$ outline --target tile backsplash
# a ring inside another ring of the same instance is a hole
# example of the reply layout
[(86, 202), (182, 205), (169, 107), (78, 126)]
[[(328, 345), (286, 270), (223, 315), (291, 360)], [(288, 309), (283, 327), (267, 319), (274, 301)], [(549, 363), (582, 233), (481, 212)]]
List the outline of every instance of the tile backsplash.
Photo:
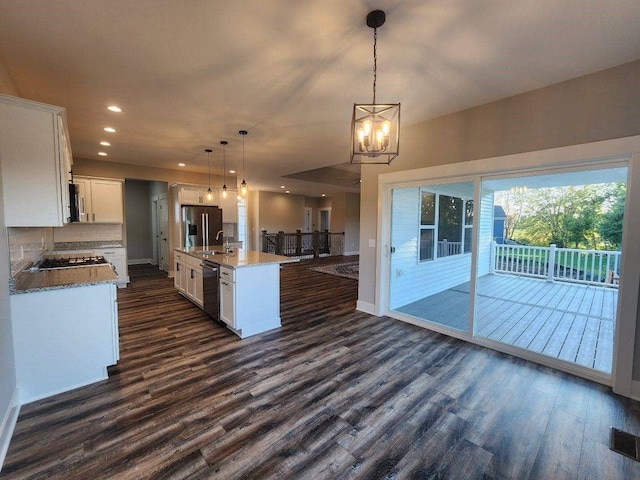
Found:
[(11, 271), (11, 277), (19, 272), (37, 262), (47, 247), (51, 229), (42, 227), (8, 227), (8, 234), (9, 247)]
[(53, 228), (53, 240), (55, 243), (70, 242), (102, 241), (122, 241), (123, 237), (123, 224), (96, 224), (74, 223), (58, 228)]

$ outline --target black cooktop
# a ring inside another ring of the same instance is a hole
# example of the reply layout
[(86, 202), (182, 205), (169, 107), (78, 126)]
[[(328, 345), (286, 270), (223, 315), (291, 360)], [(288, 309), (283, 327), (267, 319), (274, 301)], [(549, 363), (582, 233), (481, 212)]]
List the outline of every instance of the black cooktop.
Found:
[(58, 258), (45, 258), (38, 266), (39, 269), (48, 269), (63, 268), (98, 265), (108, 263), (103, 256), (88, 256), (84, 257)]

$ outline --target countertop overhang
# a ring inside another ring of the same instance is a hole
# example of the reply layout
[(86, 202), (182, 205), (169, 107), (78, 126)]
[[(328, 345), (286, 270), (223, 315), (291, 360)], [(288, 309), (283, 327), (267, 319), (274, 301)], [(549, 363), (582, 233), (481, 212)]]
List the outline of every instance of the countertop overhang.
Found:
[[(232, 268), (254, 267), (259, 265), (290, 263), (298, 262), (300, 259), (250, 250), (236, 249), (230, 254), (219, 250), (221, 246), (209, 247), (204, 246), (187, 248), (177, 248), (173, 250), (207, 261)], [(212, 254), (206, 252), (216, 252)]]
[(10, 294), (16, 294), (29, 293), (33, 292), (77, 287), (107, 283), (111, 283), (115, 284), (117, 281), (117, 275), (111, 266), (107, 264), (97, 265), (54, 269), (30, 271), (26, 270), (19, 273), (14, 277), (10, 285)]

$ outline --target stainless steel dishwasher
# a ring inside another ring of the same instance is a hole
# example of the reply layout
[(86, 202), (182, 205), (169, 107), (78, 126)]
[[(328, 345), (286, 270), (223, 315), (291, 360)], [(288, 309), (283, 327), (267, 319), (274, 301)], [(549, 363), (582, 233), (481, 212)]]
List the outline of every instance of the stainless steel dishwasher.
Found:
[(216, 320), (219, 320), (219, 265), (207, 261), (203, 261), (202, 265), (203, 273), (203, 301), (204, 311), (209, 315)]

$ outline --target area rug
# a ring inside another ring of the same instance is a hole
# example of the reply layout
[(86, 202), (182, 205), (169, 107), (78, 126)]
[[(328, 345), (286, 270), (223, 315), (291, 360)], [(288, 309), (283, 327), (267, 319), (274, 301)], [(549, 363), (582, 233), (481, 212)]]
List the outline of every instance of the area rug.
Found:
[(350, 262), (348, 263), (344, 263), (328, 265), (318, 267), (314, 267), (308, 268), (311, 270), (356, 280), (358, 280), (359, 272), (359, 262)]

